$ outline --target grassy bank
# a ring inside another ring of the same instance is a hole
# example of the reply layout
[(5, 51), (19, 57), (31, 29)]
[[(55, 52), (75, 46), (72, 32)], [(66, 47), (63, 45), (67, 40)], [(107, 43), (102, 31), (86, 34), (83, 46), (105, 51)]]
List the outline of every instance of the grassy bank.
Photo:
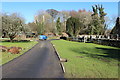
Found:
[(17, 47), (21, 47), (22, 48), (22, 52), (21, 50), (20, 54), (13, 54), (6, 52), (0, 52), (0, 53), (2, 57), (0, 57), (0, 61), (1, 61), (0, 65), (4, 64), (19, 56), (26, 52), (27, 51), (31, 48), (36, 44), (37, 44), (37, 41), (32, 41), (28, 42), (12, 42), (14, 43), (10, 42), (1, 42), (0, 45), (2, 45), (8, 47), (16, 46)]
[(55, 46), (61, 57), (61, 58), (65, 58), (68, 59), (68, 62), (65, 62), (64, 65), (66, 70), (65, 75), (65, 77), (72, 78), (118, 78), (118, 62), (117, 57), (118, 59), (118, 53), (120, 53), (120, 48), (118, 48), (107, 46), (99, 45), (91, 43), (85, 43), (73, 42), (61, 40), (55, 40), (51, 42), (55, 45)]

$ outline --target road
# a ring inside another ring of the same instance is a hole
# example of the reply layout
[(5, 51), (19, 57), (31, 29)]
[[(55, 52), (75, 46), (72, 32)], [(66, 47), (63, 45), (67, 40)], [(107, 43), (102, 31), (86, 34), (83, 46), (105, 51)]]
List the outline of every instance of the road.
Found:
[(60, 64), (59, 60), (50, 41), (39, 41), (39, 43), (30, 50), (21, 56), (6, 64), (2, 66), (2, 77), (5, 78), (63, 78), (63, 74)]

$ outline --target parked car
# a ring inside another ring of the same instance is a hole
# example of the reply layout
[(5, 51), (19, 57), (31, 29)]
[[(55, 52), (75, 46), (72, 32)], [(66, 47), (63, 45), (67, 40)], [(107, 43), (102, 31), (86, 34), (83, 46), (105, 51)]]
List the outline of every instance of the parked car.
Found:
[(47, 40), (47, 36), (45, 35), (39, 35), (39, 40)]

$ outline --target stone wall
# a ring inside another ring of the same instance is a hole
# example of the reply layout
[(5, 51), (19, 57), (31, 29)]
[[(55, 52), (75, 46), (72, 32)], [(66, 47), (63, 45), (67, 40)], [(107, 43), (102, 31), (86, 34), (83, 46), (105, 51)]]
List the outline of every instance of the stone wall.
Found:
[(110, 39), (93, 39), (93, 43), (104, 45), (116, 47), (119, 47), (120, 49), (120, 40)]

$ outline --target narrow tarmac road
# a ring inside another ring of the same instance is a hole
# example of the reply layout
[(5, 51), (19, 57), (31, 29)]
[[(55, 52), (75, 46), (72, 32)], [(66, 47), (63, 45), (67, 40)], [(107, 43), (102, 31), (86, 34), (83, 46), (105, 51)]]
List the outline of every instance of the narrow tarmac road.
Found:
[(36, 46), (35, 45), (32, 49), (21, 56), (6, 64), (2, 66), (2, 78), (63, 78), (63, 74), (60, 64), (59, 60), (55, 52), (53, 47), (49, 41), (39, 41), (39, 42)]

